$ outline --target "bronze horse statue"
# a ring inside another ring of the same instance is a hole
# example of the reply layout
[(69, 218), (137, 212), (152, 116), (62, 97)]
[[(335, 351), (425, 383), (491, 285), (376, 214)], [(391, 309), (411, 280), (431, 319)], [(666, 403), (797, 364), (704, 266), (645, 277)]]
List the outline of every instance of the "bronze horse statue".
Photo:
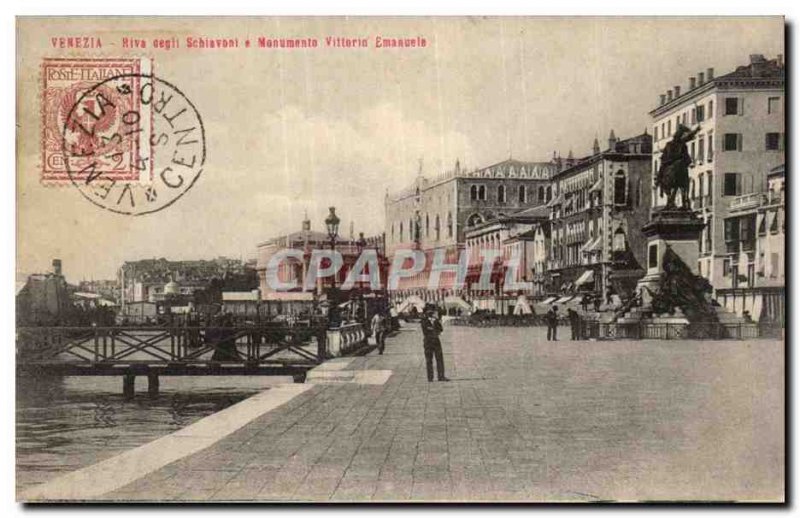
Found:
[(687, 143), (692, 140), (700, 130), (699, 126), (694, 130), (689, 130), (686, 126), (679, 124), (671, 141), (666, 144), (661, 156), (661, 164), (656, 176), (655, 183), (659, 188), (661, 195), (667, 195), (666, 209), (675, 209), (675, 196), (680, 190), (682, 199), (682, 208), (689, 209), (689, 173), (688, 168), (692, 161), (687, 148)]

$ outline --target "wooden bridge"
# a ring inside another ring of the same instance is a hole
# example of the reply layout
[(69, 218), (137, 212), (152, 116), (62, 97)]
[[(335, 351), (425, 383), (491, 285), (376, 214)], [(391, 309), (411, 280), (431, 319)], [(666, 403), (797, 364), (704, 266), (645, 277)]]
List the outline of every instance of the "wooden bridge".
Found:
[[(298, 325), (250, 324), (231, 327), (140, 326), (130, 327), (17, 327), (17, 375), (123, 376), (123, 395), (132, 398), (136, 376), (147, 376), (149, 394), (158, 394), (159, 376), (254, 375), (268, 375), (293, 376), (298, 383), (304, 381), (306, 372), (331, 356), (328, 347), (330, 331), (323, 325)], [(355, 349), (366, 344), (366, 336), (359, 341), (351, 340)]]

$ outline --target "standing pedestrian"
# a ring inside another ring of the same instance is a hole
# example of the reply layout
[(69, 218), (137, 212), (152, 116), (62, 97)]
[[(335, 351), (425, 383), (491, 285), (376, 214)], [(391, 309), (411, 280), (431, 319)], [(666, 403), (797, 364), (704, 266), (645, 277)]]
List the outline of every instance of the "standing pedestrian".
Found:
[(376, 312), (371, 321), (371, 325), (372, 333), (375, 339), (379, 354), (383, 354), (385, 347), (385, 340), (386, 328), (384, 315), (380, 311)]
[(578, 315), (578, 312), (571, 308), (567, 308), (567, 320), (569, 320), (569, 325), (570, 335), (573, 340), (577, 340), (578, 328), (578, 323), (575, 317)]
[(571, 333), (571, 340), (580, 340), (580, 316), (577, 311), (569, 307), (568, 312), (568, 318), (570, 323)]
[(445, 375), (445, 371), (441, 341), (439, 337), (443, 330), (442, 325), (435, 308), (431, 303), (425, 306), (424, 313), (421, 324), (424, 340), (424, 353), (426, 362), (427, 378), (429, 382), (433, 382), (433, 360), (435, 355), (436, 363), (437, 379), (444, 382), (450, 381)]
[(547, 341), (557, 341), (558, 312), (558, 305), (553, 305), (546, 315), (546, 320), (548, 328), (547, 333)]

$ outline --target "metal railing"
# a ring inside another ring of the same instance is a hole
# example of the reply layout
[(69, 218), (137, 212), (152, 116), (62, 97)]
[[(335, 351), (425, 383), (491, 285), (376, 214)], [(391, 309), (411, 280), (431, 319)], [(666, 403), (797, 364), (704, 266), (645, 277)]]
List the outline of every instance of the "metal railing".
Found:
[(304, 362), (319, 363), (328, 357), (326, 345), (326, 330), (324, 326), (304, 326), (249, 325), (233, 327), (185, 327), (181, 326), (121, 327), (17, 327), (17, 365), (34, 364), (80, 363), (90, 365), (149, 364), (178, 365), (205, 363), (236, 363), (256, 364), (274, 362)]
[(692, 339), (711, 339), (715, 340), (732, 339), (740, 339), (779, 338), (783, 337), (783, 327), (778, 323), (738, 323), (698, 322), (686, 324), (680, 323), (602, 323), (594, 321), (587, 321), (584, 328), (586, 338), (597, 339), (650, 339), (669, 340)]
[[(601, 340), (614, 339), (648, 339), (669, 340), (692, 339), (739, 339), (782, 338), (784, 330), (782, 324), (773, 322), (750, 323), (697, 322), (688, 324), (680, 323), (648, 323), (644, 322), (624, 323), (603, 323), (593, 320), (583, 319), (580, 332), (582, 339), (597, 339)], [(545, 315), (504, 315), (487, 314), (456, 317), (450, 320), (449, 325), (473, 327), (529, 327), (546, 325)], [(559, 326), (569, 326), (569, 320), (563, 315), (559, 320)]]

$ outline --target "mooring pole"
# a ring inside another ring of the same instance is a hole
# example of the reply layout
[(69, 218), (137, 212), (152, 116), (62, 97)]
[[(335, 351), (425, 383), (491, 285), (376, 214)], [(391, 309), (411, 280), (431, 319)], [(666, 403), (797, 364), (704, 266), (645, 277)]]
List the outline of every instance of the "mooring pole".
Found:
[(151, 397), (158, 397), (159, 393), (159, 378), (158, 374), (150, 373), (147, 375), (148, 383), (148, 395)]
[(123, 377), (123, 397), (126, 399), (133, 399), (135, 392), (135, 375), (131, 373), (126, 373)]

